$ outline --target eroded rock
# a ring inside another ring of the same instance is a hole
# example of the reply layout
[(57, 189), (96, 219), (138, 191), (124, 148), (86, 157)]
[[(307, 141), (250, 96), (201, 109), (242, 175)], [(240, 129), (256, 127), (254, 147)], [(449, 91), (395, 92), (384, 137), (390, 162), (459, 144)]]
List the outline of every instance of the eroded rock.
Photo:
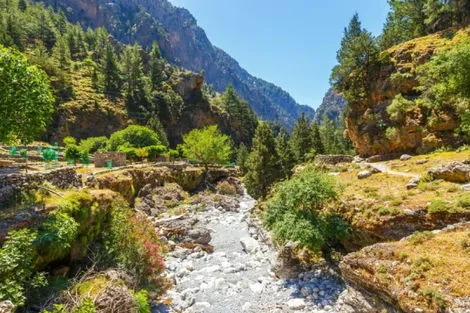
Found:
[(442, 179), (450, 182), (461, 183), (466, 183), (470, 181), (470, 165), (462, 162), (455, 162), (457, 161), (441, 165), (430, 169), (428, 173), (434, 179)]

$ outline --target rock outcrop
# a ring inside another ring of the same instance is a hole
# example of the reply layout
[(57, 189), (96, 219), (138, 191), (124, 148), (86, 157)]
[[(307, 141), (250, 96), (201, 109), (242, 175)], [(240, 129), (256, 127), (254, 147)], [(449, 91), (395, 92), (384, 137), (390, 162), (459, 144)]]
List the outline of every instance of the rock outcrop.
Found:
[(461, 144), (463, 139), (461, 136), (454, 136), (454, 130), (460, 125), (460, 117), (451, 108), (447, 108), (436, 117), (430, 117), (425, 108), (417, 107), (407, 111), (401, 121), (392, 121), (386, 109), (398, 94), (402, 94), (405, 98), (416, 99), (420, 92), (414, 88), (419, 85), (416, 68), (430, 60), (432, 56), (442, 49), (459, 45), (469, 36), (468, 29), (449, 30), (406, 42), (383, 52), (379, 64), (370, 79), (371, 86), (365, 99), (356, 103), (350, 103), (346, 121), (349, 136), (353, 142), (358, 154), (365, 156), (394, 153), (415, 152), (422, 153), (431, 151), (441, 147)]
[(462, 162), (450, 162), (452, 163), (445, 164), (437, 167), (431, 168), (428, 173), (431, 177), (435, 179), (442, 179), (450, 182), (461, 183), (466, 183), (470, 181), (470, 165)]
[[(344, 302), (355, 303), (351, 312), (369, 312), (379, 313), (381, 308), (388, 307), (394, 307), (394, 312), (417, 313), (457, 312), (462, 313), (467, 312), (470, 304), (470, 292), (467, 281), (470, 274), (470, 264), (468, 260), (468, 250), (470, 239), (470, 224), (466, 223), (448, 227), (441, 231), (418, 233), (398, 242), (377, 244), (363, 249), (358, 252), (347, 255), (340, 264), (342, 274), (346, 281), (357, 291), (365, 291), (365, 297), (368, 301), (360, 302), (356, 301), (359, 297), (352, 291), (350, 295), (345, 297)], [(375, 303), (381, 303), (380, 307)]]

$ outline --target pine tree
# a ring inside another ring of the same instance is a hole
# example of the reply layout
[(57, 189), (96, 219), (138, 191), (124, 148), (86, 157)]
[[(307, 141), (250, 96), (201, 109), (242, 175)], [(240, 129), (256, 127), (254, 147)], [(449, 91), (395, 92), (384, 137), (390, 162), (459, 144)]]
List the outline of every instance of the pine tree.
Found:
[(161, 56), (160, 48), (159, 47), (157, 42), (153, 42), (152, 49), (150, 55), (150, 77), (152, 84), (152, 86), (155, 90), (165, 79), (166, 81), (166, 75), (164, 70), (165, 68), (165, 63)]
[(282, 129), (276, 138), (276, 150), (279, 157), (280, 174), (282, 178), (287, 178), (291, 176), (292, 170), (295, 165), (295, 157), (293, 152), (289, 143), (289, 136), (285, 129)]
[(61, 36), (57, 41), (53, 49), (53, 55), (54, 57), (57, 61), (61, 70), (64, 70), (69, 69), (71, 61), (71, 55), (70, 50), (68, 44), (68, 42), (65, 37)]
[(123, 52), (121, 59), (123, 80), (128, 110), (132, 114), (136, 115), (141, 105), (145, 106), (147, 101), (144, 86), (144, 77), (142, 60), (141, 55), (141, 47), (137, 45), (132, 46), (126, 46)]
[[(331, 76), (330, 81), (333, 86), (338, 92), (342, 93), (346, 100), (349, 102), (349, 106), (353, 105), (367, 98), (373, 82), (373, 75), (377, 73), (376, 69), (379, 63), (379, 48), (376, 39), (367, 31), (364, 28), (358, 36), (355, 31), (351, 33), (347, 31), (343, 40), (342, 45), (338, 53), (338, 65), (334, 67)], [(358, 22), (351, 22), (352, 25)], [(353, 21), (357, 19), (353, 16)], [(351, 37), (352, 33), (356, 34)]]
[(249, 194), (258, 199), (266, 196), (271, 186), (279, 179), (280, 175), (277, 151), (274, 138), (269, 124), (263, 122), (258, 125), (254, 138), (252, 150), (247, 161), (247, 173), (245, 177), (245, 183)]
[(242, 175), (245, 175), (247, 171), (246, 164), (248, 159), (249, 153), (248, 149), (244, 143), (241, 143), (237, 150), (236, 160), (236, 164), (238, 165)]
[(222, 106), (228, 115), (229, 119), (231, 134), (237, 144), (243, 142), (250, 147), (258, 122), (256, 115), (249, 106), (247, 102), (240, 98), (236, 93), (232, 85), (228, 84), (225, 91), (220, 98)]
[(358, 13), (355, 13), (351, 19), (348, 26), (344, 29), (344, 33), (343, 37), (341, 41), (340, 48), (337, 53), (337, 60), (339, 61), (344, 58), (344, 56), (347, 52), (348, 46), (351, 41), (360, 36), (363, 32), (362, 25), (360, 21)]
[(295, 156), (296, 162), (301, 163), (307, 161), (307, 154), (309, 153), (313, 146), (312, 134), (310, 130), (310, 119), (303, 114), (297, 121), (293, 129), (290, 141), (291, 148)]
[(119, 92), (121, 84), (121, 80), (118, 66), (115, 54), (114, 49), (111, 44), (107, 44), (104, 57), (103, 59), (102, 68), (104, 91), (109, 95), (115, 95)]
[(313, 122), (311, 126), (312, 140), (312, 146), (315, 151), (316, 154), (325, 154), (325, 147), (323, 143), (322, 137), (321, 137), (319, 125), (315, 122)]

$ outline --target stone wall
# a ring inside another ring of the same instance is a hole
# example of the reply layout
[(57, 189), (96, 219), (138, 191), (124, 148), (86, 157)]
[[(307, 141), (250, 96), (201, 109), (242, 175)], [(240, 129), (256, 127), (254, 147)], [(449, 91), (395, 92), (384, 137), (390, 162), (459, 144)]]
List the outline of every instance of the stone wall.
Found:
[(82, 187), (82, 180), (81, 175), (77, 174), (74, 168), (61, 168), (45, 172), (32, 173), (28, 174), (16, 173), (0, 176), (0, 205), (6, 201), (17, 192), (21, 190), (25, 190), (34, 189), (43, 182), (46, 181), (59, 188), (64, 189), (75, 187)]
[(94, 154), (94, 161), (95, 167), (106, 167), (106, 162), (111, 160), (113, 168), (114, 167), (118, 167), (125, 166), (126, 164), (126, 156), (124, 152), (98, 152)]
[(330, 164), (347, 163), (351, 163), (353, 160), (353, 156), (347, 155), (317, 155), (315, 159), (317, 162), (322, 163)]

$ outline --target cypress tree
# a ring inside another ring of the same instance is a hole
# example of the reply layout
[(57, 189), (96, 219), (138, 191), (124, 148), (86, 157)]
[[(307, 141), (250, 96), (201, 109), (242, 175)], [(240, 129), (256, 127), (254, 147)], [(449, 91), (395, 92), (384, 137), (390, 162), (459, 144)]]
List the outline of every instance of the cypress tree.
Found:
[(247, 161), (247, 173), (245, 177), (245, 183), (249, 194), (257, 199), (265, 197), (269, 190), (270, 186), (276, 182), (280, 176), (279, 165), (275, 141), (271, 128), (267, 123), (263, 122), (258, 125), (254, 138), (252, 150)]

